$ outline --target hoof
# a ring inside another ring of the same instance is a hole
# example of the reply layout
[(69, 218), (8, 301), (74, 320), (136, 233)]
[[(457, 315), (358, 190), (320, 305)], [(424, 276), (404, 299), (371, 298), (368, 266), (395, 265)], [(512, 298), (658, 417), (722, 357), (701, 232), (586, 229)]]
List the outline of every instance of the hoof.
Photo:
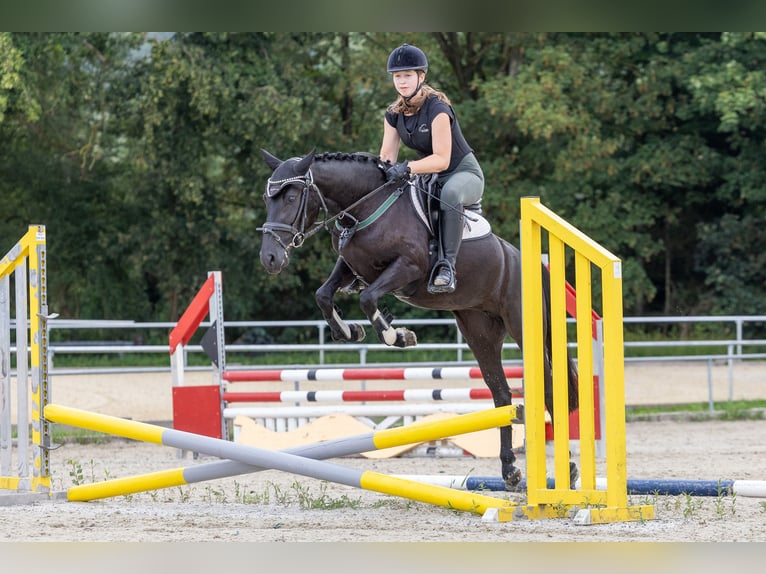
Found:
[(401, 348), (412, 347), (417, 345), (417, 337), (414, 332), (404, 328), (396, 329), (396, 340), (394, 346)]
[(520, 483), (522, 479), (522, 473), (518, 468), (512, 467), (504, 477), (505, 484), (507, 490), (513, 491), (517, 490)]
[(574, 489), (576, 481), (579, 477), (579, 471), (576, 463), (570, 461), (570, 488)]
[(347, 324), (348, 330), (348, 334), (341, 329), (331, 329), (331, 337), (333, 341), (345, 343), (349, 342), (351, 343), (364, 341), (366, 333), (362, 325), (355, 323)]
[(360, 324), (356, 323), (351, 323), (349, 326), (351, 334), (349, 341), (352, 342), (360, 342), (364, 340), (366, 336), (365, 328)]

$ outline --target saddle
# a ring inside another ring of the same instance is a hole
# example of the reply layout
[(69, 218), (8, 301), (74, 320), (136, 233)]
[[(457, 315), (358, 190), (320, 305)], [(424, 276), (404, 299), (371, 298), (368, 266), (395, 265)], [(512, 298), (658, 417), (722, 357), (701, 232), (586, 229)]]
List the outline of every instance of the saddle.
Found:
[[(439, 232), (440, 228), (439, 222), (441, 209), (439, 198), (441, 189), (436, 174), (418, 174), (411, 178), (408, 185), (409, 190), (407, 194), (419, 221), (425, 226), (429, 233), (429, 266), (433, 272), (436, 268), (436, 263), (443, 258), (443, 249)], [(489, 223), (482, 215), (481, 202), (464, 207), (464, 224), (462, 240), (467, 241), (480, 239), (491, 234), (491, 228)], [(355, 277), (350, 284), (338, 289), (344, 293), (349, 294), (358, 293), (366, 287), (365, 282), (359, 277)]]
[[(430, 233), (429, 248), (430, 267), (434, 269), (434, 264), (442, 258), (443, 248), (441, 241), (439, 220), (441, 212), (440, 194), (441, 188), (436, 174), (418, 174), (411, 179), (409, 196), (420, 221), (424, 224)], [(483, 217), (481, 205), (481, 201), (464, 207), (464, 216), (463, 241), (483, 238), (491, 233), (491, 228), (488, 221)]]

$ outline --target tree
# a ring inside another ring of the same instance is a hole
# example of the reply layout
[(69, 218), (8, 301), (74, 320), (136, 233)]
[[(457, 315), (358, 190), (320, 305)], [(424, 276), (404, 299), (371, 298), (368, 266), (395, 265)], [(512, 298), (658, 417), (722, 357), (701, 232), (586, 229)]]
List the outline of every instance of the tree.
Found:
[[(115, 286), (125, 285), (126, 270), (117, 265), (102, 265), (108, 260), (115, 213), (122, 214), (119, 190), (104, 184), (124, 173), (125, 167), (120, 161), (120, 147), (110, 137), (108, 125), (110, 119), (105, 87), (118, 82), (128, 55), (141, 39), (134, 35), (94, 34), (15, 34), (3, 37), (5, 62), (12, 53), (17, 76), (7, 101), (4, 120), (0, 125), (0, 136), (5, 143), (0, 162), (0, 187), (5, 204), (2, 235), (11, 246), (30, 223), (46, 224), (49, 232), (48, 262), (51, 310), (66, 316), (97, 316), (114, 312), (126, 312), (136, 300), (130, 288)], [(120, 291), (118, 297), (104, 297), (105, 290)], [(115, 300), (126, 304), (125, 308), (114, 305)]]
[[(764, 150), (766, 42), (762, 33), (316, 33), (40, 34), (0, 33), (0, 190), (4, 204), (0, 235), (10, 247), (32, 222), (49, 226), (50, 308), (63, 316), (174, 320), (211, 269), (225, 272), (226, 317), (272, 319), (316, 317), (312, 291), (323, 281), (335, 260), (327, 237), (320, 234), (294, 254), (290, 267), (277, 278), (265, 275), (258, 261), (263, 213), (262, 189), (270, 173), (260, 155), (262, 147), (283, 158), (316, 151), (379, 151), (384, 108), (395, 98), (384, 64), (391, 50), (405, 41), (422, 47), (429, 56), (429, 83), (448, 94), (486, 175), (483, 206), (497, 234), (517, 244), (520, 196), (535, 196), (622, 259), (626, 313), (758, 312), (763, 293), (762, 254), (766, 249), (758, 224), (766, 215)], [(346, 314), (358, 313), (355, 297), (339, 301)], [(390, 301), (394, 313), (420, 314), (417, 310)]]

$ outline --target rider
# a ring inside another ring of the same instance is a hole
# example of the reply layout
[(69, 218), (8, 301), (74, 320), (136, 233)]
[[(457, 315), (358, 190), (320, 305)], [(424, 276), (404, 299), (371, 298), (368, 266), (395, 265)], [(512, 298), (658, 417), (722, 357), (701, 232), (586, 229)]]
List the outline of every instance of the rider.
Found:
[[(463, 206), (479, 202), (483, 194), (484, 178), (482, 170), (472, 150), (464, 138), (454, 111), (446, 95), (425, 83), (428, 64), (425, 53), (415, 46), (403, 44), (391, 52), (387, 64), (387, 71), (391, 74), (398, 98), (386, 109), (380, 159), (394, 164), (386, 171), (389, 180), (416, 174), (436, 173), (441, 187), (440, 219), (440, 234), (445, 256), (435, 264), (427, 290), (432, 293), (453, 292), (456, 287), (455, 263), (461, 243), (463, 227)], [(418, 159), (396, 163), (400, 142), (417, 152)]]

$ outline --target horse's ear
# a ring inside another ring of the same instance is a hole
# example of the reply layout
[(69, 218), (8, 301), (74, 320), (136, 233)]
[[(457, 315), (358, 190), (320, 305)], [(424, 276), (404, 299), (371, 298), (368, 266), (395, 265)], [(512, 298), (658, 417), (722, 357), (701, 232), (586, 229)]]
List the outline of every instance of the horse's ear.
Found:
[(313, 161), (315, 156), (315, 152), (316, 148), (313, 148), (310, 152), (299, 161), (295, 166), (295, 171), (302, 174), (307, 172)]
[(266, 163), (273, 171), (283, 162), (264, 149), (261, 149), (261, 152)]

